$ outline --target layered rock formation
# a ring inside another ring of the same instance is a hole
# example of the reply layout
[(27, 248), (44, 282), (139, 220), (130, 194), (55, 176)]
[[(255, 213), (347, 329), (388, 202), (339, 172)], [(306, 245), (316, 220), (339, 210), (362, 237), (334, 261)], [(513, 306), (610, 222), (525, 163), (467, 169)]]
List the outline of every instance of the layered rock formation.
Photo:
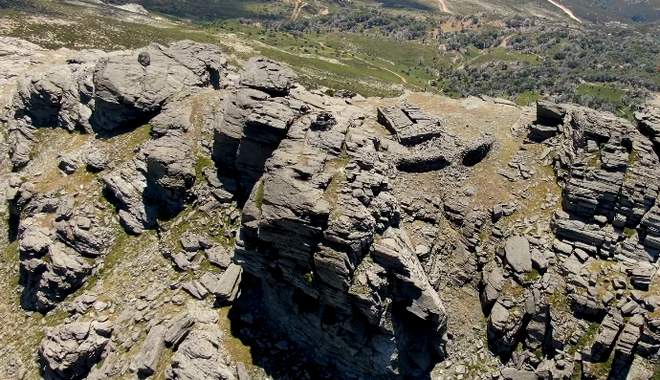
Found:
[[(235, 259), (250, 273), (262, 279), (265, 300), (273, 316), (298, 344), (314, 351), (322, 365), (333, 367), (349, 378), (365, 375), (388, 378), (424, 374), (434, 361), (443, 356), (443, 335), (446, 329), (446, 314), (439, 298), (429, 283), (406, 235), (399, 227), (399, 209), (385, 176), (389, 165), (378, 158), (374, 140), (358, 134), (365, 115), (356, 108), (334, 101), (327, 107), (321, 97), (309, 93), (289, 92), (275, 104), (288, 104), (288, 110), (280, 113), (299, 116), (282, 126), (262, 124), (263, 141), (270, 140), (279, 147), (265, 163), (264, 175), (253, 188), (244, 209)], [(255, 118), (268, 122), (259, 115), (272, 101), (263, 96), (261, 102), (251, 105), (252, 113), (245, 116), (243, 137), (238, 142), (238, 152), (253, 141), (249, 131)], [(224, 124), (216, 130), (216, 141), (225, 139)], [(329, 113), (337, 123), (327, 123)], [(243, 78), (240, 83), (253, 83)]]
[[(38, 353), (43, 377), (59, 379), (101, 379), (115, 376), (164, 377), (168, 379), (247, 378), (252, 374), (232, 354), (230, 332), (252, 343), (276, 367), (307, 354), (309, 361), (296, 362), (297, 377), (357, 379), (480, 378), (487, 374), (506, 379), (624, 378), (636, 356), (651, 361), (660, 349), (659, 290), (656, 278), (660, 235), (657, 179), (660, 173), (656, 142), (660, 112), (650, 108), (638, 113), (636, 123), (577, 106), (539, 102), (532, 125), (506, 126), (506, 136), (491, 126), (480, 129), (489, 134), (459, 133), (461, 129), (415, 105), (380, 99), (377, 107), (302, 88), (292, 70), (262, 58), (250, 58), (240, 71), (232, 71), (215, 47), (183, 41), (167, 48), (156, 45), (130, 52), (81, 52), (66, 63), (22, 80), (11, 105), (8, 131), (13, 171), (6, 187), (20, 275), (23, 310), (46, 312), (42, 325), (65, 313), (43, 340)], [(31, 152), (42, 128), (61, 128), (105, 138), (130, 135), (135, 127), (145, 124), (150, 134), (116, 155), (117, 149), (94, 149), (93, 143), (59, 154), (55, 166), (58, 180), (83, 179), (47, 192)], [(114, 282), (132, 289), (132, 281), (149, 283), (152, 288), (122, 297), (104, 292), (103, 277), (123, 271), (128, 273)], [(471, 178), (473, 170), (499, 179), (517, 185), (500, 192), (489, 178)], [(534, 193), (556, 179), (561, 186), (554, 195)], [(511, 138), (523, 144), (514, 153), (501, 139)], [(80, 290), (91, 276), (99, 277), (99, 286)], [(228, 318), (220, 307), (238, 303)], [(493, 155), (508, 160), (479, 164)], [(131, 254), (135, 261), (122, 267), (122, 260)], [(556, 177), (538, 162), (553, 165)]]

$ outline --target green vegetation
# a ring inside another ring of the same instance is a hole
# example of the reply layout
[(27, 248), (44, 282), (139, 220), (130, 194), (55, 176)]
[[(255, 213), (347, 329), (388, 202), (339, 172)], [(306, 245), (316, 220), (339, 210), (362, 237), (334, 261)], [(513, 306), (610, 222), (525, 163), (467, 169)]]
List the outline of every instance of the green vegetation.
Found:
[(573, 373), (571, 377), (571, 380), (581, 380), (582, 378), (582, 363), (580, 362), (576, 362), (575, 365)]
[(514, 101), (517, 105), (522, 106), (526, 106), (536, 102), (538, 100), (542, 98), (542, 97), (538, 92), (532, 91), (524, 91), (516, 96)]
[(306, 281), (310, 283), (313, 283), (314, 277), (312, 272), (308, 272), (303, 275), (303, 276)]
[(532, 271), (527, 273), (525, 273), (525, 281), (530, 282), (532, 282), (538, 280), (540, 277), (541, 279), (541, 274), (536, 269), (532, 269)]
[(345, 174), (342, 170), (338, 170), (333, 176), (323, 195), (325, 200), (332, 206), (335, 206), (337, 203), (339, 192), (341, 189), (342, 185), (347, 179)]
[(595, 84), (584, 83), (577, 87), (577, 94), (581, 96), (588, 95), (590, 96), (602, 98), (611, 102), (617, 102), (623, 97), (624, 93), (621, 89), (618, 88), (613, 85)]
[(501, 293), (504, 295), (509, 295), (514, 297), (518, 297), (523, 294), (525, 288), (521, 286), (513, 280), (509, 278), (509, 280), (505, 282), (504, 286), (502, 288)]
[(558, 311), (568, 312), (571, 310), (569, 300), (564, 290), (560, 288), (556, 288), (553, 293), (547, 296), (547, 301), (552, 307), (554, 309)]
[(660, 380), (660, 364), (657, 364), (652, 377), (651, 380)]
[(625, 227), (624, 230), (624, 235), (626, 238), (630, 238), (631, 237), (635, 234), (636, 230), (635, 228), (631, 227)]
[(639, 152), (635, 149), (633, 148), (629, 154), (628, 164), (627, 165), (629, 168), (632, 167), (636, 166), (640, 159)]
[(214, 163), (211, 158), (207, 155), (202, 154), (197, 157), (195, 169), (196, 173), (196, 176), (197, 180), (201, 180), (205, 178), (203, 173), (204, 169), (215, 166), (214, 165)]
[(256, 206), (261, 210), (263, 205), (264, 197), (264, 183), (262, 179), (259, 183), (258, 183), (254, 201)]
[(575, 346), (569, 348), (568, 353), (572, 355), (581, 350), (588, 347), (591, 347), (600, 326), (600, 324), (596, 322), (590, 322), (589, 327), (582, 337)]
[(587, 164), (589, 167), (596, 168), (600, 168), (601, 166), (602, 148), (597, 151), (593, 153), (590, 159)]
[(592, 364), (590, 373), (594, 378), (599, 379), (606, 379), (611, 371), (614, 358), (614, 353), (611, 353), (607, 360), (604, 362), (597, 362)]

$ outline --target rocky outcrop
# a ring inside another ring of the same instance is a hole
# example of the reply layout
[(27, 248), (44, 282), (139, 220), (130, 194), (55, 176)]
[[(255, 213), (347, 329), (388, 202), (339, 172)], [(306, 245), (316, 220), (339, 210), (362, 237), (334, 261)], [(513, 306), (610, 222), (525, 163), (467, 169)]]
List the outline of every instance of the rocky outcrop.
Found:
[(296, 77), (293, 72), (264, 59), (251, 59), (244, 68), (239, 81), (242, 86), (234, 91), (224, 104), (224, 114), (216, 121), (213, 152), (213, 156), (222, 178), (229, 177), (237, 182), (238, 189), (227, 188), (231, 192), (237, 192), (240, 203), (244, 202), (264, 170), (264, 164), (286, 135), (288, 129), (297, 117), (308, 108), (305, 104), (288, 95)]
[(156, 115), (166, 104), (190, 94), (196, 88), (209, 87), (220, 88), (220, 73), (226, 65), (226, 61), (216, 47), (183, 40), (167, 48), (157, 45), (152, 45), (141, 51), (146, 51), (150, 57), (150, 64), (145, 67), (138, 62), (137, 56), (139, 52), (121, 52), (100, 60), (95, 66), (93, 79), (94, 93), (94, 108), (89, 122), (96, 133), (109, 133), (118, 129), (143, 124)]
[[(24, 287), (21, 300), (22, 307), (28, 310), (45, 312), (53, 308), (67, 296), (80, 288), (96, 266), (84, 258), (94, 259), (103, 255), (108, 251), (108, 243), (112, 242), (110, 230), (96, 216), (93, 209), (77, 207), (73, 196), (54, 197), (37, 195), (23, 201), (15, 200), (18, 224), (18, 256), (20, 260), (20, 282)], [(29, 186), (23, 186), (14, 197), (26, 196)]]
[(184, 341), (180, 345), (177, 351), (172, 358), (172, 365), (167, 376), (168, 379), (185, 379), (192, 380), (215, 379), (235, 379), (233, 372), (225, 361), (221, 346), (222, 336), (216, 329), (201, 329), (192, 331)]
[(112, 322), (104, 321), (96, 321), (92, 322), (77, 322), (66, 325), (58, 326), (48, 333), (39, 350), (39, 357), (43, 366), (46, 378), (68, 380), (73, 380), (85, 378), (90, 369), (103, 358), (105, 348), (110, 342), (109, 338), (113, 328)]
[[(557, 135), (549, 140), (556, 147), (555, 167), (568, 170), (563, 193), (563, 208), (568, 214), (557, 213), (554, 222), (555, 233), (559, 238), (590, 253), (608, 257), (624, 256), (636, 260), (656, 261), (659, 247), (654, 244), (657, 228), (653, 210), (659, 189), (655, 183), (660, 176), (660, 165), (652, 143), (643, 133), (652, 134), (652, 119), (645, 114), (639, 114), (639, 130), (628, 121), (609, 114), (580, 107), (556, 105), (546, 102), (538, 102), (536, 125), (557, 126)], [(638, 229), (638, 234), (632, 236), (628, 233), (624, 236), (624, 230)], [(602, 228), (605, 223), (613, 227)]]
[[(312, 100), (297, 109), (309, 110), (280, 129), (266, 123), (258, 123), (262, 141), (282, 139), (277, 149), (265, 163), (264, 174), (254, 186), (244, 208), (235, 259), (249, 273), (261, 278), (265, 301), (272, 316), (287, 332), (293, 341), (312, 351), (320, 364), (338, 369), (349, 379), (368, 374), (372, 378), (395, 378), (424, 374), (444, 353), (443, 344), (447, 315), (437, 294), (430, 284), (405, 232), (399, 228), (399, 207), (384, 175), (389, 165), (379, 160), (373, 139), (359, 134), (359, 127), (364, 117), (360, 110), (330, 99), (316, 100), (313, 95), (296, 94), (296, 98)], [(264, 95), (252, 96), (242, 108), (235, 103), (241, 95), (237, 92), (227, 110), (246, 111), (238, 123), (245, 125), (241, 134), (234, 134), (233, 146), (241, 146), (253, 138), (247, 128), (262, 103), (273, 103), (272, 99)], [(224, 126), (216, 130), (216, 143), (228, 143), (228, 120), (225, 116)], [(318, 128), (318, 120), (328, 120), (327, 113), (333, 114), (334, 122)], [(241, 92), (258, 95), (252, 88)], [(278, 103), (287, 101), (287, 97), (274, 99)], [(293, 315), (284, 310), (298, 310)]]
[(445, 127), (445, 122), (439, 118), (433, 117), (422, 111), (417, 105), (407, 104), (402, 106), (387, 106), (378, 108), (378, 122), (385, 126), (399, 143), (407, 146), (414, 145), (439, 137), (443, 134)]
[[(131, 233), (139, 234), (156, 226), (158, 218), (167, 218), (177, 215), (193, 197), (192, 190), (196, 180), (195, 166), (196, 162), (189, 137), (180, 123), (159, 123), (155, 138), (143, 144), (138, 148), (135, 159), (120, 166), (102, 177), (108, 196), (116, 206), (123, 226)], [(181, 105), (181, 107), (170, 107), (168, 114), (179, 111), (181, 119), (190, 117), (191, 108)]]
[(167, 103), (183, 98), (201, 87), (220, 88), (220, 73), (226, 66), (226, 61), (215, 47), (183, 40), (167, 48), (155, 44), (145, 48), (151, 59), (149, 66), (144, 66), (138, 61), (138, 51), (123, 51), (106, 54), (98, 51), (85, 51), (72, 58), (63, 66), (56, 66), (45, 72), (38, 72), (19, 81), (19, 90), (15, 96), (10, 110), (9, 137), (10, 154), (15, 170), (29, 164), (31, 147), (35, 140), (35, 129), (46, 127), (61, 127), (70, 131), (77, 130), (104, 135), (117, 133), (146, 123), (160, 112)]
[(165, 335), (167, 331), (167, 327), (161, 324), (151, 328), (148, 333), (138, 353), (131, 364), (131, 371), (137, 373), (140, 378), (145, 378), (151, 376), (156, 372), (161, 352), (165, 345)]
[(494, 305), (491, 311), (488, 323), (487, 338), (494, 352), (498, 353), (508, 353), (512, 351), (517, 343), (518, 335), (523, 327), (523, 318), (525, 314), (524, 310), (518, 305), (512, 303), (508, 300), (501, 300)]
[(603, 358), (604, 354), (609, 354), (613, 348), (613, 346), (624, 324), (623, 318), (619, 312), (615, 310), (606, 316), (600, 326), (593, 346), (591, 350), (591, 359), (596, 362), (601, 361)]

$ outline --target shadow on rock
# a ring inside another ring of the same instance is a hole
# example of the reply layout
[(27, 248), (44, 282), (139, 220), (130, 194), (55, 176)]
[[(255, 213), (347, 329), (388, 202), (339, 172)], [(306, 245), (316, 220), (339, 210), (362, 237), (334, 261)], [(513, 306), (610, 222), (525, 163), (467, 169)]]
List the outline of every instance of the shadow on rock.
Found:
[(260, 279), (245, 273), (241, 285), (241, 294), (229, 312), (229, 317), (231, 324), (231, 333), (250, 349), (253, 364), (263, 368), (270, 377), (275, 380), (312, 378), (313, 379), (332, 379), (341, 378), (338, 374), (319, 368), (308, 353), (300, 349), (287, 339), (285, 334), (275, 323), (270, 320), (264, 307), (263, 295)]

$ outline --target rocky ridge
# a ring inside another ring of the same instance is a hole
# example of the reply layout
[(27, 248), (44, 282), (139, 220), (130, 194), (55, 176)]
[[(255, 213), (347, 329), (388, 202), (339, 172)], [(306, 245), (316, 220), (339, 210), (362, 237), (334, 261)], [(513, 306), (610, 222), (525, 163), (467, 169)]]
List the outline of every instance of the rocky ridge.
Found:
[[(68, 379), (138, 378), (201, 379), (267, 378), (261, 369), (247, 366), (231, 335), (237, 335), (263, 355), (260, 362), (272, 378), (284, 377), (275, 367), (290, 367), (288, 376), (328, 378), (480, 378), (529, 379), (650, 378), (660, 345), (657, 316), (660, 289), (656, 275), (658, 246), (657, 204), (659, 165), (656, 141), (660, 111), (649, 107), (637, 113), (634, 123), (585, 108), (540, 101), (535, 109), (518, 110), (495, 101), (479, 101), (480, 107), (449, 103), (458, 112), (442, 112), (414, 101), (414, 96), (374, 103), (303, 89), (292, 70), (262, 58), (250, 58), (240, 70), (229, 66), (216, 47), (184, 41), (168, 47), (154, 45), (131, 52), (65, 52), (61, 63), (10, 81), (17, 91), (4, 111), (7, 159), (3, 160), (8, 223), (6, 251), (19, 285), (21, 309), (42, 312), (45, 333), (31, 353), (40, 359), (38, 369), (20, 361), (11, 343), (3, 352), (11, 358), (0, 372), (10, 378), (32, 378), (36, 370), (43, 378)], [(477, 126), (469, 134), (456, 118), (470, 111), (477, 121), (481, 111), (510, 113), (517, 123), (500, 129)], [(60, 152), (54, 165), (45, 166), (40, 149), (45, 134), (55, 136), (61, 129), (65, 140), (86, 139)], [(232, 305), (231, 329), (223, 328), (225, 305)], [(481, 320), (466, 328), (457, 326), (474, 315)], [(494, 165), (486, 179), (473, 174)], [(497, 181), (499, 189), (483, 185), (483, 180)]]

